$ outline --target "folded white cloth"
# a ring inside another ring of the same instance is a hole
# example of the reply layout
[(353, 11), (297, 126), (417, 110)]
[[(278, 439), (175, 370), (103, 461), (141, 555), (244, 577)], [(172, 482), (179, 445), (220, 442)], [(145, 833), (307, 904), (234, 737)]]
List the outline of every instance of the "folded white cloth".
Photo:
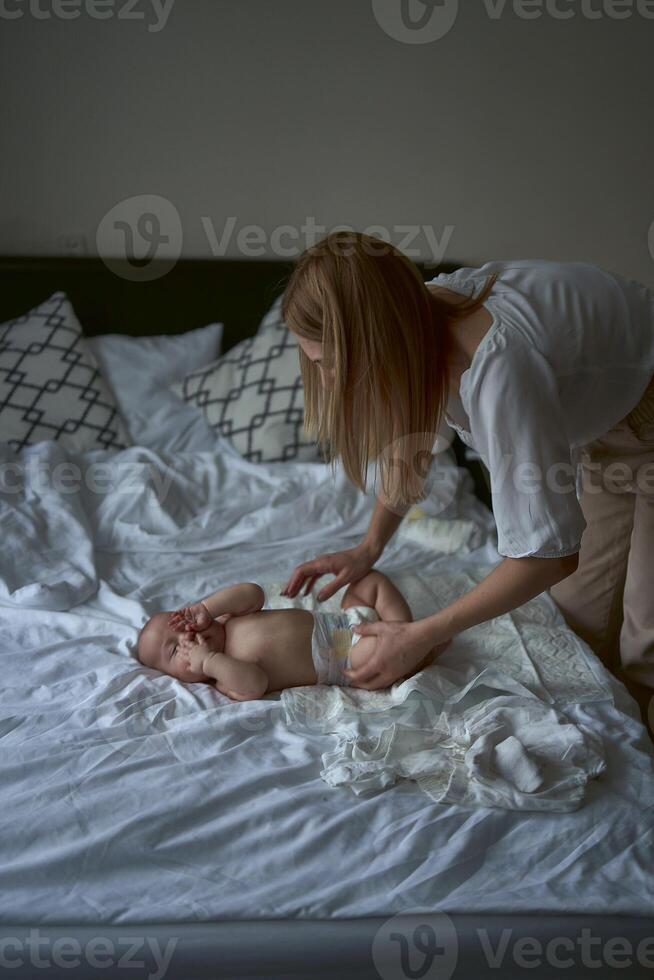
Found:
[(489, 535), (483, 527), (471, 520), (461, 519), (446, 520), (436, 517), (426, 516), (420, 507), (416, 505), (406, 516), (399, 526), (397, 534), (399, 539), (404, 538), (415, 541), (429, 549), (447, 554), (466, 554), (482, 545)]

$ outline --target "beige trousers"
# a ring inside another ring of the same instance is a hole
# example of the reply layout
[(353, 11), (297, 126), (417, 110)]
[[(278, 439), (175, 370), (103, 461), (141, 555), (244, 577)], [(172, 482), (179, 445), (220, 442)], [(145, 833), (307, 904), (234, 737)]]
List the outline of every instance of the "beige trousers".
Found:
[(577, 570), (549, 591), (573, 630), (586, 641), (608, 669), (631, 687), (654, 689), (654, 377), (635, 409), (603, 437), (583, 447), (581, 459), (583, 486), (580, 502), (587, 524), (582, 540)]

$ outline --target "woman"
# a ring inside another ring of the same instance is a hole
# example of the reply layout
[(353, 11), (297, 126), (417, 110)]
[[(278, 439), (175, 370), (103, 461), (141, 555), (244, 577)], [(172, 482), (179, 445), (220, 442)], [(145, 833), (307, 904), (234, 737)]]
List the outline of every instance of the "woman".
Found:
[(425, 470), (415, 462), (431, 452), (443, 419), (478, 451), (489, 469), (501, 561), (480, 584), (445, 608), (410, 624), (379, 623), (362, 625), (357, 632), (377, 637), (374, 655), (350, 677), (355, 687), (384, 688), (408, 672), (432, 649), (462, 630), (508, 612), (548, 589), (571, 626), (620, 677), (654, 688), (654, 589), (651, 572), (654, 541), (654, 294), (643, 286), (585, 263), (491, 262), (479, 269), (465, 268), (425, 284), (417, 268), (389, 243), (354, 232), (336, 232), (299, 257), (285, 291), (281, 313), (298, 340), (305, 397), (305, 427), (341, 464), (352, 483), (365, 491), (368, 462), (375, 460), (383, 482), (367, 534), (355, 548), (319, 556), (296, 567), (283, 592), (290, 598), (328, 572), (335, 576), (317, 595), (320, 601), (369, 572), (410, 506), (424, 494)]

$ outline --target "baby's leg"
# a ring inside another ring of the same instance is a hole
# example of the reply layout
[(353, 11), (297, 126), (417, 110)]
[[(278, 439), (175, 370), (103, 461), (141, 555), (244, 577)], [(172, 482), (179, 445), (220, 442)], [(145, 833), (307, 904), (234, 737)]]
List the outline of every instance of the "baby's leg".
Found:
[(366, 663), (375, 651), (376, 639), (374, 636), (364, 636), (359, 638), (357, 642), (351, 647), (350, 654), (350, 665), (352, 669), (356, 669)]
[(244, 701), (262, 698), (268, 689), (268, 677), (265, 671), (257, 664), (249, 662), (238, 660), (223, 653), (214, 653), (204, 661), (204, 671), (207, 676), (215, 679), (218, 690), (235, 700)]
[[(404, 598), (391, 581), (379, 571), (371, 571), (359, 581), (350, 585), (343, 596), (342, 605), (344, 609), (354, 605), (364, 605), (374, 608), (381, 621), (391, 621), (412, 622), (412, 615), (410, 609)], [(357, 651), (356, 658), (357, 662), (364, 662), (374, 650), (374, 637), (362, 637), (353, 649)], [(451, 641), (449, 640), (433, 647), (414, 669), (413, 673), (426, 668), (448, 647)], [(356, 666), (352, 656), (352, 664)], [(362, 645), (368, 643), (367, 648)]]
[(412, 616), (411, 611), (403, 596), (391, 581), (381, 572), (373, 570), (360, 580), (350, 585), (343, 596), (341, 605), (344, 610), (355, 605), (362, 605), (374, 608), (381, 621), (391, 621), (412, 622)]

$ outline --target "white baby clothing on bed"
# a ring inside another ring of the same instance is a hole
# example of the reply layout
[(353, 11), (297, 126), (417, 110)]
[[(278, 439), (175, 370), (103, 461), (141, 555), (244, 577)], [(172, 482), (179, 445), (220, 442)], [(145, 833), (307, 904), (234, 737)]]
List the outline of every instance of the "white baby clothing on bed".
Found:
[(444, 711), (429, 730), (419, 730), (395, 722), (379, 734), (339, 737), (336, 747), (323, 755), (322, 778), (333, 787), (348, 787), (356, 794), (384, 789), (402, 779), (412, 779), (436, 802), (532, 811), (572, 811), (582, 805), (588, 781), (597, 778), (606, 768), (601, 740), (590, 731), (573, 724), (560, 712), (536, 699), (511, 695), (493, 697), (454, 716)]
[(350, 686), (350, 680), (343, 672), (351, 666), (350, 651), (360, 638), (358, 634), (352, 633), (352, 627), (361, 623), (378, 621), (379, 617), (373, 608), (361, 605), (349, 607), (341, 612), (313, 612), (314, 626), (312, 637), (312, 656), (318, 684)]

